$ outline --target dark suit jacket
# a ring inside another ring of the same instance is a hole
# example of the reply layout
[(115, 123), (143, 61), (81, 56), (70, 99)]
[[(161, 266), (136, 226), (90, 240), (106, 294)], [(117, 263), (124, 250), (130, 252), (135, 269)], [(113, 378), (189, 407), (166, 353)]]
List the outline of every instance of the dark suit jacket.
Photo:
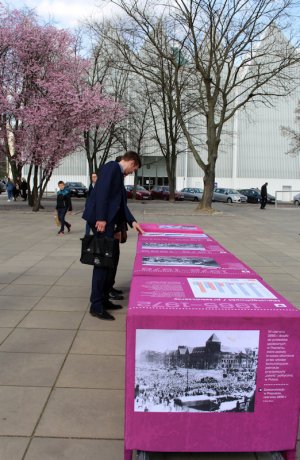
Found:
[(113, 222), (118, 223), (121, 221), (126, 221), (131, 226), (135, 219), (127, 207), (126, 197), (126, 193), (124, 185), (124, 177), (121, 171), (120, 165), (114, 161), (110, 161), (100, 168), (102, 169), (98, 174), (98, 179), (94, 188), (87, 201), (85, 209), (82, 217), (91, 225), (95, 225), (96, 221), (106, 221), (108, 225)]

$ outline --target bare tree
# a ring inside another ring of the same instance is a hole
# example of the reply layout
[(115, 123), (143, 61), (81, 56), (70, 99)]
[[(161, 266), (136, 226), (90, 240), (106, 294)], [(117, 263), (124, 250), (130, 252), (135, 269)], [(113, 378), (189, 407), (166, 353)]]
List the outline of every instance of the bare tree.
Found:
[(121, 118), (118, 109), (123, 106), (125, 109), (127, 88), (128, 82), (128, 71), (125, 67), (116, 69), (115, 61), (117, 60), (117, 56), (113, 56), (108, 47), (108, 43), (104, 37), (111, 31), (110, 22), (105, 20), (95, 27), (93, 22), (87, 22), (85, 25), (85, 32), (87, 32), (92, 44), (91, 55), (92, 66), (88, 70), (88, 81), (91, 88), (94, 88), (101, 84), (101, 90), (111, 97), (117, 103), (116, 108), (116, 119), (112, 121), (105, 126), (96, 126), (92, 129), (83, 132), (84, 148), (88, 162), (90, 175), (106, 162), (110, 155), (120, 146), (119, 140), (125, 128), (120, 119), (127, 115), (126, 110)]
[(300, 102), (299, 100), (297, 109), (295, 110), (296, 116), (296, 122), (298, 126), (298, 130), (290, 128), (291, 127), (281, 127), (281, 129), (282, 135), (290, 139), (290, 149), (286, 152), (288, 155), (295, 156), (299, 155), (300, 151), (300, 133), (299, 129), (300, 115)]
[[(156, 0), (146, 0), (142, 2), (135, 0), (112, 0), (112, 3), (119, 5), (129, 19), (128, 25), (124, 27), (124, 35), (131, 36), (134, 29), (139, 31), (139, 41), (132, 42), (132, 52), (138, 60), (142, 42), (149, 41), (155, 51), (175, 67), (175, 76), (176, 96), (171, 99), (190, 150), (204, 173), (204, 195), (199, 207), (210, 209), (215, 179), (215, 167), (224, 131), (237, 112), (246, 106), (258, 104), (272, 105), (275, 98), (288, 95), (299, 81), (296, 68), (300, 60), (298, 49), (299, 45), (297, 34), (293, 34), (289, 20), (295, 3), (291, 0), (262, 0), (258, 1), (238, 0), (171, 0), (163, 3)], [(190, 98), (194, 109), (199, 118), (200, 131), (205, 127), (205, 149), (200, 150), (195, 143), (185, 114), (186, 108), (180, 91), (182, 74), (188, 73), (193, 84)], [(165, 42), (169, 46), (163, 46), (160, 35), (156, 32), (158, 23), (164, 23)], [(178, 49), (178, 55), (183, 57), (185, 62), (180, 59), (175, 60), (171, 44)], [(285, 38), (284, 32), (294, 39)], [(124, 46), (123, 55), (128, 53)]]
[[(176, 74), (176, 69), (183, 64), (176, 45), (172, 39), (171, 43), (164, 22), (156, 20), (151, 33), (155, 38), (159, 46), (159, 50), (153, 44), (151, 40), (137, 29), (134, 21), (121, 19), (114, 22), (114, 33), (107, 37), (116, 53), (123, 58), (117, 62), (121, 65), (127, 65), (133, 77), (134, 83), (132, 92), (142, 93), (149, 104), (150, 114), (153, 124), (153, 133), (152, 138), (156, 143), (165, 160), (170, 190), (170, 200), (174, 201), (176, 180), (176, 167), (177, 155), (181, 152), (182, 146), (179, 141), (182, 137), (182, 128), (173, 102), (178, 95), (181, 99), (187, 88), (189, 79), (187, 73)], [(182, 110), (182, 114), (186, 115), (189, 104)], [(173, 58), (171, 63), (166, 55)]]

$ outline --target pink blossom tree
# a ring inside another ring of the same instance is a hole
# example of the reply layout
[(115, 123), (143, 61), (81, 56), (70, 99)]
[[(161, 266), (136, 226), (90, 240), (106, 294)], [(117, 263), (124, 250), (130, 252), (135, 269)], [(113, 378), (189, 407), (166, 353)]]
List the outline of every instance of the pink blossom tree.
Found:
[(21, 175), (22, 166), (29, 165), (28, 179), (30, 203), (35, 211), (39, 210), (42, 196), (53, 171), (66, 156), (74, 152), (82, 143), (82, 134), (85, 130), (116, 122), (124, 116), (124, 112), (118, 104), (104, 95), (96, 85), (92, 89), (86, 80), (86, 71), (90, 64), (88, 60), (84, 59), (76, 54), (76, 42), (74, 37), (64, 30), (59, 30), (50, 25), (40, 25), (36, 17), (32, 12), (28, 13), (1, 8), (0, 13), (0, 104), (1, 111), (0, 130), (0, 148), (8, 159), (14, 178)]

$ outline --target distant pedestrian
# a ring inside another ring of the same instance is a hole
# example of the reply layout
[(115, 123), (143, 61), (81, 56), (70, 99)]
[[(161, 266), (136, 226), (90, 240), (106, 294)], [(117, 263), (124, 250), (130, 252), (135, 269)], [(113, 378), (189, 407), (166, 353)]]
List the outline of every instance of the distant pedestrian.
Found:
[(265, 209), (265, 207), (267, 203), (267, 189), (268, 183), (266, 182), (261, 188), (261, 205), (260, 209)]
[(67, 213), (67, 212), (72, 210), (72, 207), (70, 191), (66, 188), (65, 189), (65, 184), (63, 181), (59, 181), (58, 184), (59, 190), (57, 193), (57, 201), (56, 208), (59, 221), (60, 221), (61, 227), (58, 233), (58, 235), (64, 235), (64, 227), (66, 226), (69, 233), (72, 225), (65, 221), (65, 217)]
[[(90, 196), (93, 191), (98, 177), (97, 178), (97, 173), (93, 172), (91, 176), (91, 183), (88, 190), (87, 196), (87, 200), (88, 200)], [(88, 222), (86, 222), (86, 226), (85, 233), (86, 236), (89, 236), (91, 231), (91, 227), (89, 226)]]
[(13, 198), (13, 194), (15, 186), (13, 182), (12, 182), (10, 178), (7, 179), (6, 188), (8, 196), (8, 197), (7, 201), (10, 202)]
[(21, 195), (23, 199), (23, 201), (27, 201), (27, 196), (28, 186), (27, 182), (25, 178), (22, 178), (21, 185)]
[(15, 201), (16, 201), (18, 196), (20, 196), (21, 192), (21, 180), (19, 176), (16, 179), (14, 186), (13, 194), (14, 200)]

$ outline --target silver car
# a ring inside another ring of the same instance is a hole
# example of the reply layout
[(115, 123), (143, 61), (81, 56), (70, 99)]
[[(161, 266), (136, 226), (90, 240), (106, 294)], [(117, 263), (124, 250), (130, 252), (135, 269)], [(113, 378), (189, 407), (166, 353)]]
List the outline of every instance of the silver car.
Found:
[(184, 195), (184, 199), (187, 200), (196, 201), (200, 201), (202, 198), (203, 193), (203, 189), (199, 188), (184, 188), (179, 192)]
[(230, 203), (238, 203), (247, 202), (247, 197), (238, 192), (237, 190), (228, 188), (218, 188), (214, 190), (213, 195), (213, 201), (218, 201)]
[(300, 193), (296, 194), (293, 198), (293, 202), (295, 206), (299, 207), (300, 205)]

